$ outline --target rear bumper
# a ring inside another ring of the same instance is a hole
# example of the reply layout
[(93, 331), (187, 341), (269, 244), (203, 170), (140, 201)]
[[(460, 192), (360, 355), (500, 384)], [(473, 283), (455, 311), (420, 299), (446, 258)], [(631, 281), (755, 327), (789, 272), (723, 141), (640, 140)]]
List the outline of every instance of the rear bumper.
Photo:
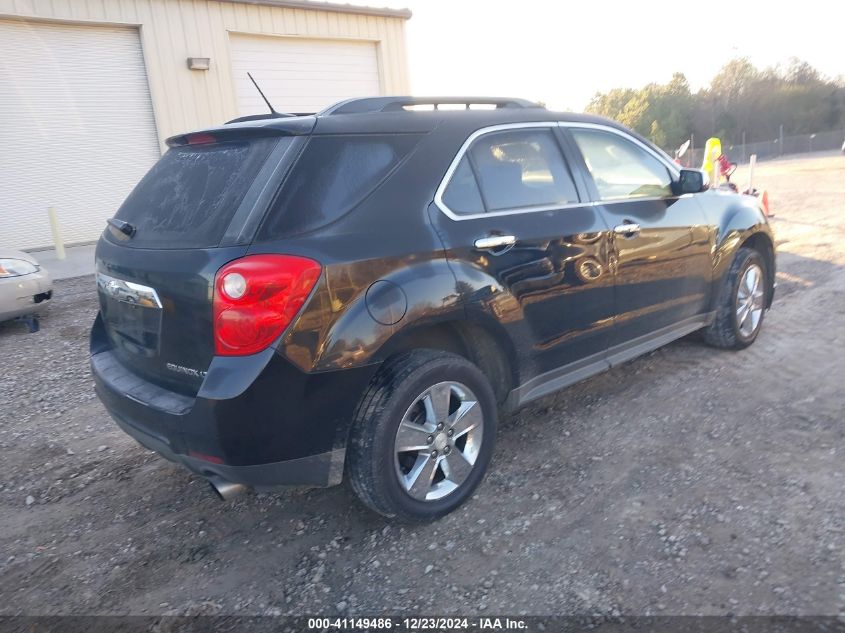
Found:
[(97, 329), (101, 326), (99, 318), (92, 332), (91, 368), (98, 396), (119, 426), (144, 446), (204, 477), (214, 476), (260, 489), (284, 485), (330, 486), (341, 482), (347, 436), (354, 409), (375, 370), (375, 366), (309, 374), (302, 372), (274, 350), (251, 357), (215, 359), (197, 396), (193, 397), (165, 389), (140, 377), (123, 364), (115, 352), (98, 345)]
[(345, 456), (345, 449), (336, 449), (320, 454), (284, 461), (243, 466), (234, 466), (210, 462), (175, 451), (171, 443), (165, 438), (158, 437), (110, 412), (117, 425), (125, 432), (145, 447), (201, 476), (208, 478), (216, 476), (230, 482), (243, 484), (258, 490), (269, 489), (283, 485), (329, 486), (339, 484), (342, 480)]

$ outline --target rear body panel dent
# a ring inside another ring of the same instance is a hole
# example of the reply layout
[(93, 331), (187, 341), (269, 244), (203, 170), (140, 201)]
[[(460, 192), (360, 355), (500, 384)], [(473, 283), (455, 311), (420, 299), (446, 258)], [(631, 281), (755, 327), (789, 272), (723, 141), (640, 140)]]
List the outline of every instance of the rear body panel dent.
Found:
[[(379, 261), (370, 260), (343, 265), (326, 265), (324, 276), (294, 325), (283, 338), (278, 350), (304, 371), (326, 371), (379, 363), (384, 360), (389, 339), (406, 329), (445, 320), (463, 318), (463, 311), (459, 305), (454, 276), (445, 259), (435, 256), (427, 260), (422, 255), (409, 258), (389, 258)], [(389, 282), (401, 290), (407, 301), (403, 308), (403, 315), (396, 323), (388, 324), (377, 321), (367, 303), (367, 292), (377, 282)]]
[(488, 331), (495, 334), (504, 348), (513, 373), (514, 384), (519, 384), (522, 376), (529, 372), (532, 365), (530, 347), (522, 346), (520, 342), (530, 340), (532, 335), (519, 301), (513, 294), (503, 288), (497, 279), (482, 269), (460, 260), (450, 259), (449, 264), (456, 280), (456, 287), (460, 290), (461, 304), (467, 322), (478, 324)]

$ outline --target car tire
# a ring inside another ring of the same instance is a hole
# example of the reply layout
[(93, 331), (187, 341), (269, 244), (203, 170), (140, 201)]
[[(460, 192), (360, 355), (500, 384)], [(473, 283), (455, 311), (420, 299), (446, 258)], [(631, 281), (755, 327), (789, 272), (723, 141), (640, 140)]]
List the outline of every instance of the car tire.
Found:
[(709, 344), (717, 348), (738, 350), (746, 348), (756, 340), (762, 326), (768, 299), (768, 273), (766, 261), (759, 251), (742, 246), (737, 252), (721, 287), (714, 320), (703, 332), (703, 338)]
[(492, 387), (483, 373), (473, 364), (454, 354), (430, 350), (417, 350), (391, 359), (379, 370), (357, 407), (347, 450), (347, 478), (358, 497), (371, 509), (387, 517), (407, 522), (425, 522), (437, 519), (456, 509), (469, 498), (483, 479), (493, 453), (497, 422), (497, 407)]

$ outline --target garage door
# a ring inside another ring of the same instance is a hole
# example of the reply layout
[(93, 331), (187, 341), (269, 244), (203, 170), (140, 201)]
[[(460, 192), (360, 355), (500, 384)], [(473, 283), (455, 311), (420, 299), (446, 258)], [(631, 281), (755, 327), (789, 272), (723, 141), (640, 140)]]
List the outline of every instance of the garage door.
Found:
[(66, 243), (95, 241), (123, 199), (160, 155), (138, 32), (133, 29), (0, 21), (0, 175), (0, 247), (35, 248), (53, 244), (46, 211), (48, 205), (56, 208), (62, 234)]
[(325, 40), (230, 34), (231, 52), (238, 109), (241, 116), (267, 112), (266, 106), (247, 76), (247, 72), (251, 73), (276, 110), (283, 112), (316, 112), (338, 101), (352, 97), (381, 95), (376, 44), (372, 42)]

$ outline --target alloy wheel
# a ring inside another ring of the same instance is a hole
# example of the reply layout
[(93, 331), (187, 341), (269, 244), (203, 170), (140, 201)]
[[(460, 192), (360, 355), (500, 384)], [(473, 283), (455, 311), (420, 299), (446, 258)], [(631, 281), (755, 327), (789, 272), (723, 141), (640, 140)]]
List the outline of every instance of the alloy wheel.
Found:
[(738, 287), (735, 308), (737, 326), (741, 335), (747, 339), (753, 335), (759, 325), (762, 315), (764, 304), (763, 272), (760, 266), (756, 264), (750, 264), (743, 274)]
[(413, 498), (422, 501), (432, 501), (442, 498), (458, 489), (466, 480), (471, 472), (478, 457), (483, 435), (483, 414), (478, 399), (468, 387), (458, 382), (449, 381), (435, 384), (417, 397), (405, 413), (397, 431), (394, 446), (394, 458), (396, 474), (403, 490)]

